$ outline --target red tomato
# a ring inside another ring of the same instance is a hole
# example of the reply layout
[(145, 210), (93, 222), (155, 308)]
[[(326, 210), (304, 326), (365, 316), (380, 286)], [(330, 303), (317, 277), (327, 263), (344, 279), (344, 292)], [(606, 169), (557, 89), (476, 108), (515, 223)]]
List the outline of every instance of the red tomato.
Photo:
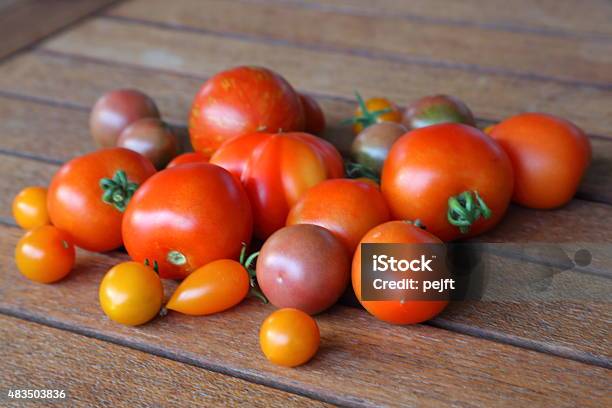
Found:
[(178, 156), (173, 159), (165, 168), (171, 168), (178, 165), (193, 163), (205, 163), (209, 162), (209, 156), (199, 152), (188, 152), (190, 153), (185, 153)]
[(224, 144), (211, 159), (211, 163), (219, 165), (233, 173), (236, 178), (241, 180), (248, 194), (254, 212), (255, 235), (264, 239), (280, 228), (284, 226), (290, 209), (307, 189), (326, 179), (343, 177), (344, 172), (342, 158), (335, 148), (323, 139), (304, 133), (265, 134), (257, 133), (233, 139)]
[(402, 220), (421, 220), (429, 231), (444, 241), (477, 235), (493, 227), (500, 221), (507, 209), (512, 194), (513, 178), (511, 163), (503, 149), (492, 139), (477, 129), (463, 124), (447, 123), (416, 129), (401, 137), (393, 146), (383, 167), (381, 188), (394, 218)]
[(380, 190), (371, 183), (356, 180), (344, 179), (334, 179), (325, 181), (308, 190), (291, 210), (287, 219), (287, 225), (302, 224), (313, 224), (321, 226), (329, 230), (340, 239), (350, 253), (353, 254), (359, 241), (368, 230), (390, 219), (389, 210)]
[(575, 125), (565, 120), (551, 115), (539, 113), (524, 113), (507, 119), (490, 129), (490, 135), (499, 142), (510, 158), (514, 171), (515, 178), (513, 200), (524, 206), (541, 209), (550, 209), (564, 205), (574, 196), (591, 159), (591, 146), (588, 137)]
[(221, 259), (207, 264), (199, 268), (184, 279), (174, 292), (166, 307), (179, 312), (190, 315), (206, 315), (220, 312), (239, 304), (248, 294), (250, 287), (250, 277), (244, 266), (235, 260)]
[(305, 131), (312, 134), (320, 135), (324, 132), (326, 123), (324, 114), (320, 106), (315, 99), (308, 95), (303, 94), (299, 94), (302, 107), (303, 107), (305, 122)]
[(231, 138), (255, 132), (301, 131), (304, 127), (304, 115), (298, 94), (284, 78), (272, 71), (265, 68), (257, 67), (241, 66), (217, 74), (204, 83), (193, 103), (189, 120), (189, 131), (192, 144), (195, 150), (210, 156), (225, 141)]
[[(353, 257), (352, 272), (352, 284), (357, 298), (365, 309), (374, 316), (386, 322), (397, 324), (410, 324), (419, 323), (431, 319), (441, 312), (447, 305), (449, 301), (397, 300), (373, 301), (361, 301), (361, 245), (359, 245)], [(380, 225), (370, 230), (363, 238), (360, 243), (425, 243), (434, 244), (443, 242), (430, 233), (410, 223), (402, 221), (392, 221)], [(411, 290), (407, 290), (408, 295)]]
[(97, 151), (74, 159), (63, 165), (53, 178), (48, 193), (47, 204), (51, 223), (67, 233), (71, 242), (78, 246), (88, 250), (102, 252), (111, 250), (122, 246), (121, 223), (125, 207), (140, 184), (156, 172), (151, 162), (136, 152), (122, 148), (110, 148)]
[(75, 250), (73, 244), (69, 242), (67, 234), (53, 226), (49, 225), (43, 225), (27, 232), (19, 241), (15, 250), (15, 261), (21, 273), (29, 279), (37, 282), (46, 283), (51, 283), (60, 280), (69, 274), (74, 264), (75, 258)]
[(241, 250), (242, 244), (250, 241), (252, 229), (252, 217), (248, 199), (241, 185), (225, 170), (218, 166), (205, 163), (195, 163), (178, 166), (159, 172), (140, 187), (132, 199), (125, 212), (122, 229), (125, 247), (132, 258), (139, 263), (148, 260), (150, 264), (158, 263), (160, 278), (184, 278), (196, 269), (217, 259), (236, 258)]

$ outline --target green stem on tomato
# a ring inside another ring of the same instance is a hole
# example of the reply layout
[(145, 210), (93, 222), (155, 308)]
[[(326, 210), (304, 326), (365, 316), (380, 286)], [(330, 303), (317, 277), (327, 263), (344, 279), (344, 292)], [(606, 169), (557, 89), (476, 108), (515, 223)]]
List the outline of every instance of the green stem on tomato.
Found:
[(370, 168), (362, 164), (350, 161), (349, 159), (344, 161), (345, 172), (348, 178), (366, 178), (370, 179), (374, 181), (378, 184), (380, 184), (380, 177), (378, 173)]
[(101, 178), (99, 184), (103, 191), (102, 196), (103, 202), (114, 206), (119, 212), (124, 212), (131, 198), (138, 187), (138, 184), (129, 181), (126, 172), (123, 170), (117, 170), (112, 178)]
[(482, 217), (486, 219), (490, 218), (492, 214), (491, 211), (484, 201), (479, 195), (477, 191), (465, 191), (460, 194), (449, 198), (448, 203), (447, 219), (450, 224), (458, 227), (461, 233), (465, 234), (469, 232), (470, 228), (475, 221)]
[(340, 123), (344, 125), (360, 123), (364, 129), (376, 123), (377, 123), (378, 119), (380, 116), (393, 111), (391, 108), (386, 108), (374, 111), (370, 111), (361, 95), (356, 90), (355, 92), (356, 98), (358, 102), (359, 108), (361, 112), (361, 116), (356, 116), (352, 118), (346, 119)]
[(249, 292), (249, 296), (258, 297), (264, 304), (268, 304), (268, 300), (263, 293), (259, 287), (257, 281), (256, 274), (256, 270), (252, 266), (253, 261), (259, 256), (259, 252), (255, 252), (246, 257), (247, 248), (247, 244), (243, 241), (242, 246), (239, 258), (239, 262), (245, 269), (249, 277), (250, 288)]

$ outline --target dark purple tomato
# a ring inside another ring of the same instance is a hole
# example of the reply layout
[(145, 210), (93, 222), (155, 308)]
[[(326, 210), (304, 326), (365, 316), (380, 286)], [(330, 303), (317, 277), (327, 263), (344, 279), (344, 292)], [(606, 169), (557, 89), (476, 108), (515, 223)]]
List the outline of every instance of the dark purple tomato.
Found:
[(325, 116), (319, 104), (315, 99), (308, 95), (299, 93), (299, 95), (304, 113), (305, 123), (305, 131), (308, 133), (320, 136), (324, 132), (326, 125)]
[(179, 148), (177, 139), (171, 128), (158, 118), (144, 118), (136, 121), (131, 124), (122, 131), (117, 141), (117, 147), (123, 147), (139, 153), (149, 159), (158, 170), (164, 168), (179, 152)]
[(420, 99), (407, 106), (404, 114), (402, 123), (409, 129), (415, 129), (442, 123), (461, 123), (475, 127), (475, 119), (469, 107), (461, 100), (453, 96), (445, 95), (437, 95), (427, 96)]
[(91, 112), (89, 121), (91, 134), (97, 146), (102, 148), (111, 147), (115, 147), (118, 138), (122, 131), (129, 125), (139, 119), (150, 117), (159, 118), (160, 116), (157, 106), (151, 98), (138, 90), (130, 89), (118, 89), (107, 93), (97, 100)]
[(280, 308), (296, 308), (310, 314), (316, 314), (332, 306), (344, 292), (347, 286), (350, 274), (350, 261), (348, 252), (341, 242), (328, 230), (320, 226), (308, 224), (299, 224), (280, 229), (270, 236), (261, 249), (256, 265), (257, 280), (262, 291), (272, 304)]
[(370, 126), (361, 131), (352, 143), (351, 151), (353, 159), (358, 163), (369, 168), (379, 174), (385, 161), (394, 142), (400, 137), (408, 131), (403, 125), (392, 122), (381, 122)]

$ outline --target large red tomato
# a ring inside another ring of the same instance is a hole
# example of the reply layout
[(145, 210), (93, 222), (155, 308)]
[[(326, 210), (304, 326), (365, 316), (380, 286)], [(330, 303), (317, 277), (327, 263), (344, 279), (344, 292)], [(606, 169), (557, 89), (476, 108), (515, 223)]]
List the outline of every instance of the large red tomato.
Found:
[(242, 244), (250, 241), (252, 230), (252, 216), (247, 196), (239, 182), (234, 179), (230, 173), (218, 166), (205, 163), (194, 163), (181, 165), (161, 171), (144, 183), (131, 200), (125, 213), (123, 223), (123, 236), (126, 249), (135, 261), (157, 265), (161, 278), (183, 278), (198, 268), (214, 260), (225, 258), (235, 258), (239, 255)]
[(68, 234), (71, 241), (76, 245), (87, 250), (103, 252), (114, 249), (122, 245), (121, 225), (124, 209), (139, 185), (156, 172), (151, 162), (136, 152), (122, 148), (110, 148), (101, 150), (75, 158), (62, 166), (52, 180), (48, 192), (47, 203), (50, 219), (55, 226)]
[(343, 163), (340, 154), (331, 144), (320, 138), (304, 133), (265, 134), (256, 133), (230, 140), (221, 146), (213, 156), (211, 162), (227, 169), (238, 179), (242, 181), (250, 200), (254, 215), (255, 235), (263, 239), (284, 226), (290, 209), (309, 188), (328, 178), (338, 178), (344, 175)]
[(590, 162), (591, 156), (591, 147), (588, 137), (575, 125), (563, 119), (551, 115), (539, 113), (524, 113), (507, 119), (491, 128), (490, 135), (500, 143), (510, 158), (514, 171), (515, 179), (513, 200), (522, 205), (533, 208), (548, 209), (561, 206), (568, 202), (575, 194), (584, 173)]
[(463, 124), (447, 123), (417, 129), (407, 133), (395, 142), (383, 167), (381, 188), (395, 218), (403, 220), (421, 220), (429, 231), (445, 241), (477, 235), (493, 227), (501, 220), (510, 202), (513, 188), (513, 175), (510, 160), (499, 144), (479, 130)]
[(211, 156), (225, 140), (250, 133), (261, 132), (301, 131), (304, 127), (304, 114), (299, 95), (284, 78), (271, 70), (259, 67), (241, 66), (217, 74), (204, 83), (193, 103), (189, 120), (189, 131), (192, 144), (195, 150)]
[(291, 210), (287, 219), (287, 225), (304, 224), (314, 224), (326, 228), (339, 238), (350, 254), (353, 254), (360, 240), (368, 230), (390, 219), (388, 207), (378, 187), (365, 181), (348, 179), (335, 179), (322, 182), (308, 190)]
[[(449, 301), (441, 300), (434, 301), (416, 300), (403, 300), (363, 301), (361, 295), (361, 245), (358, 245), (357, 250), (354, 254), (352, 268), (352, 284), (357, 298), (365, 309), (371, 314), (384, 321), (396, 324), (410, 324), (419, 323), (431, 319), (441, 312), (447, 305)], [(360, 243), (382, 243), (433, 244), (442, 243), (439, 239), (430, 233), (410, 223), (402, 221), (391, 221), (375, 227), (368, 232), (362, 239)], [(409, 289), (406, 296), (410, 296)]]

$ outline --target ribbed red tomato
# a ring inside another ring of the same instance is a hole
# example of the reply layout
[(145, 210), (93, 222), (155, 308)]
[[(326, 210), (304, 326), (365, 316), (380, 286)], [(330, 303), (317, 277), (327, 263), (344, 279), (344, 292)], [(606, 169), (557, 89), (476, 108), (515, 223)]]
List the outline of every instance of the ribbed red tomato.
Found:
[(250, 242), (252, 230), (252, 217), (248, 199), (241, 185), (224, 168), (206, 163), (194, 163), (181, 165), (161, 171), (144, 183), (133, 197), (125, 212), (122, 229), (125, 246), (129, 254), (135, 261), (148, 263), (158, 267), (161, 278), (184, 278), (196, 269), (214, 260), (228, 258), (237, 258), (244, 243)]
[(256, 133), (230, 140), (222, 145), (211, 159), (211, 163), (219, 165), (230, 171), (245, 187), (251, 203), (254, 217), (255, 235), (264, 239), (284, 226), (290, 209), (309, 188), (326, 179), (343, 177), (344, 173), (342, 158), (336, 149), (327, 141), (306, 133), (295, 133), (273, 134)]
[(240, 66), (217, 74), (206, 81), (196, 96), (192, 106), (189, 121), (189, 131), (192, 144), (194, 149), (209, 156), (225, 141), (231, 138), (255, 132), (300, 131), (304, 129), (304, 114), (299, 95), (285, 79), (278, 74), (266, 68), (247, 66)]

